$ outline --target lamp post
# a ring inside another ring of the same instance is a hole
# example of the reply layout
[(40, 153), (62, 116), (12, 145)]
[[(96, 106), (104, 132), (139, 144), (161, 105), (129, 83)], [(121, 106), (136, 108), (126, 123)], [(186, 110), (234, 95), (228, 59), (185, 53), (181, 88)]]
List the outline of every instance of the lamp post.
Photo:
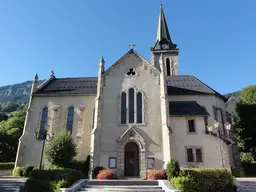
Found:
[(43, 155), (45, 143), (46, 140), (48, 142), (52, 140), (54, 136), (54, 134), (53, 132), (51, 136), (46, 129), (45, 131), (44, 129), (44, 131), (35, 132), (36, 139), (39, 141), (43, 141), (42, 151), (41, 153), (40, 164), (39, 168), (41, 171), (42, 165)]
[(220, 149), (220, 153), (222, 165), (222, 167), (224, 167), (223, 158), (221, 146), (220, 138), (219, 123), (218, 121), (214, 120), (213, 125), (213, 126), (217, 131), (218, 140)]
[(211, 135), (212, 132), (214, 127), (217, 131), (217, 135), (220, 149), (220, 153), (222, 165), (222, 167), (224, 167), (223, 160), (222, 152), (221, 148), (220, 137), (219, 126), (219, 122), (215, 120), (214, 120), (212, 124), (207, 126), (208, 130)]
[(225, 123), (225, 128), (228, 132), (228, 137), (230, 137), (231, 124), (229, 123)]

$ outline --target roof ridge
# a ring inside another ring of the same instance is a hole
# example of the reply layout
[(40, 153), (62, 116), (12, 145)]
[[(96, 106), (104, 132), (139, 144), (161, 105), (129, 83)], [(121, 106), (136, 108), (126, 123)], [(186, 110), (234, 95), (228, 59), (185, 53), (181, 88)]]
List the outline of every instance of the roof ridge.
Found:
[(208, 88), (212, 90), (212, 91), (223, 99), (224, 99), (225, 102), (226, 100), (226, 98), (221, 94), (206, 84), (200, 80), (196, 77), (194, 75), (194, 79), (195, 78), (204, 85)]
[(98, 78), (96, 77), (63, 77), (59, 78), (54, 78), (58, 80), (59, 79), (80, 79), (93, 78)]
[(159, 73), (159, 70), (157, 69), (151, 64), (142, 56), (135, 51), (134, 49), (131, 49), (126, 53), (113, 64), (105, 71), (104, 75), (108, 73), (114, 68), (122, 61), (126, 58), (132, 53), (136, 55), (138, 57), (144, 62), (146, 63), (153, 69), (157, 72)]

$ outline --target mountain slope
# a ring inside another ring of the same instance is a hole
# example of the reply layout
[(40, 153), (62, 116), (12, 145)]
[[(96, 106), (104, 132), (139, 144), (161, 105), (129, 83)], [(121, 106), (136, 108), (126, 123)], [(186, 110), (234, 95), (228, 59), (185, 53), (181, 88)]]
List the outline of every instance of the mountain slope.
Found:
[(226, 110), (233, 115), (236, 115), (236, 105), (239, 101), (240, 103), (240, 97), (241, 91), (236, 91), (238, 92), (229, 93), (224, 96), (229, 100), (226, 103)]
[[(29, 97), (31, 88), (32, 81), (28, 81), (18, 84), (8, 85), (0, 87), (0, 102), (17, 101), (24, 102), (28, 102)], [(43, 82), (41, 81), (39, 81), (39, 84)]]

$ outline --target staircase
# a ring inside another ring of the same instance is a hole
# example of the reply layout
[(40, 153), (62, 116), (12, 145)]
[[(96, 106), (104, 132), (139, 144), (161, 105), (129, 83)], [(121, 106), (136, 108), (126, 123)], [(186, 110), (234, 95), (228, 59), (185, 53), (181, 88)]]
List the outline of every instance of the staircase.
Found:
[(158, 185), (158, 181), (138, 180), (90, 180), (83, 186), (77, 191), (84, 192), (136, 192), (164, 192), (164, 190)]
[(0, 192), (19, 192), (20, 188), (20, 186), (23, 186), (24, 184), (24, 182), (11, 180), (5, 180), (7, 179), (3, 180), (1, 178), (0, 183)]
[(256, 192), (256, 178), (237, 178), (238, 182), (239, 180), (240, 185), (242, 185), (242, 192)]

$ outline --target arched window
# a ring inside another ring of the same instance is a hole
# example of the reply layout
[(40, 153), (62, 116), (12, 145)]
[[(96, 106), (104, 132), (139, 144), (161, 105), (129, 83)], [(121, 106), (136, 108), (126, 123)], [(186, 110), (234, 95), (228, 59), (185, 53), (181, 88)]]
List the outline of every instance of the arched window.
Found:
[(134, 90), (135, 89), (131, 88), (129, 90), (129, 123), (134, 123)]
[(143, 93), (139, 92), (137, 94), (137, 123), (142, 123), (142, 94)]
[(121, 124), (126, 124), (126, 94), (124, 91), (121, 95)]
[(73, 125), (74, 115), (74, 107), (70, 107), (68, 108), (67, 121), (66, 130), (70, 132), (71, 134), (72, 132)]
[(47, 123), (48, 115), (48, 109), (46, 106), (44, 109), (43, 107), (42, 113), (40, 125), (40, 131), (39, 129), (40, 135), (39, 133), (40, 136), (39, 137), (43, 136), (44, 130), (45, 132), (45, 127)]
[(171, 75), (170, 66), (170, 60), (168, 57), (166, 60), (166, 68), (167, 76), (170, 76)]

